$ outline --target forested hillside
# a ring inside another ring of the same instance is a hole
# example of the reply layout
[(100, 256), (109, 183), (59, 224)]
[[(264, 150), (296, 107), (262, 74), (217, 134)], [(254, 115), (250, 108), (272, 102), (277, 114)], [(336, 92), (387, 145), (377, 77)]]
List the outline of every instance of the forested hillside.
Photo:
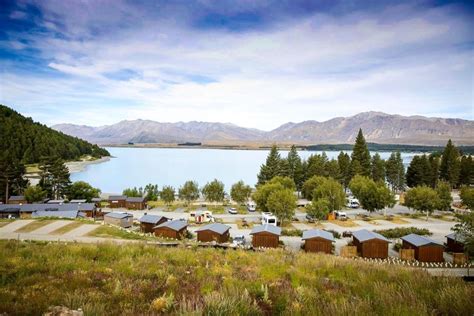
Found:
[(83, 155), (89, 155), (96, 157), (109, 156), (108, 151), (81, 139), (63, 134), (39, 123), (34, 122), (31, 118), (27, 118), (4, 105), (0, 105), (0, 151), (3, 157), (7, 157), (9, 161), (18, 160), (25, 164), (35, 163), (39, 162), (42, 157), (53, 156), (66, 160), (70, 160), (78, 158)]

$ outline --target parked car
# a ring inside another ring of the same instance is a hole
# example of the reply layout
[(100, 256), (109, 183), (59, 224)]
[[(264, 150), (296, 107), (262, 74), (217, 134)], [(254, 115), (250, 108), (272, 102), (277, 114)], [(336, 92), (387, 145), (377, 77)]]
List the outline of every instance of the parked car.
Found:
[(355, 198), (351, 198), (348, 200), (347, 207), (349, 208), (353, 208), (355, 209), (360, 207), (360, 205), (359, 201)]
[(253, 212), (256, 211), (256, 204), (251, 202), (249, 203), (247, 203), (247, 209), (249, 212)]
[(338, 211), (336, 211), (334, 212), (336, 219), (343, 220), (343, 221), (348, 219), (346, 212)]
[(238, 213), (236, 208), (229, 208), (228, 211), (229, 214), (234, 214), (234, 215)]
[(308, 214), (307, 214), (305, 218), (306, 218), (306, 220), (310, 223), (314, 223), (315, 221), (314, 217)]
[(245, 236), (243, 235), (238, 235), (234, 237), (233, 238), (233, 244), (237, 246), (244, 246), (246, 242), (245, 240)]

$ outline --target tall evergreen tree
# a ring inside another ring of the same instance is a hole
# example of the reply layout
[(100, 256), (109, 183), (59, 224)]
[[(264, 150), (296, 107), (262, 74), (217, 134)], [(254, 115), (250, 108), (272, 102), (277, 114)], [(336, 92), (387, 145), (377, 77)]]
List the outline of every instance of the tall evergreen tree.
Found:
[(440, 178), (450, 183), (451, 186), (455, 187), (458, 185), (460, 170), (460, 155), (458, 150), (452, 143), (451, 138), (447, 144), (443, 152), (440, 164)]
[(429, 179), (427, 185), (428, 185), (434, 188), (436, 186), (439, 179), (439, 173), (440, 159), (439, 155), (433, 153), (431, 154), (430, 154), (428, 158), (430, 165), (430, 174), (426, 176)]
[(259, 174), (258, 175), (258, 185), (264, 184), (269, 181), (274, 177), (280, 175), (281, 171), (281, 157), (276, 146), (277, 145), (273, 145), (267, 158), (265, 164), (261, 165)]
[(57, 199), (64, 197), (67, 193), (68, 189), (71, 184), (69, 171), (62, 159), (54, 157), (48, 157), (43, 160), (39, 166), (41, 178), (39, 184), (48, 194), (48, 196), (52, 198)]
[(290, 150), (288, 154), (287, 159), (290, 171), (290, 175), (289, 175), (294, 181), (297, 187), (298, 191), (300, 191), (304, 182), (304, 173), (302, 161), (296, 149), (296, 146), (293, 145)]
[(307, 165), (306, 178), (308, 179), (314, 176), (327, 176), (327, 171), (326, 166), (328, 162), (328, 160), (327, 156), (324, 151), (321, 155), (318, 154), (310, 155), (307, 160)]
[(8, 199), (11, 195), (22, 194), (28, 183), (28, 182), (24, 177), (26, 170), (24, 165), (17, 159), (8, 155), (7, 151), (0, 156), (0, 193), (1, 201), (7, 203)]
[(461, 159), (460, 168), (459, 182), (459, 185), (470, 185), (474, 184), (474, 165), (471, 154), (467, 156), (463, 156)]
[(338, 163), (341, 177), (340, 178), (341, 183), (344, 187), (345, 190), (348, 186), (351, 179), (351, 164), (350, 157), (348, 154), (341, 151), (339, 155), (338, 156)]
[(371, 163), (371, 176), (374, 181), (380, 181), (385, 182), (385, 172), (386, 174), (385, 167), (385, 162), (380, 156), (377, 152), (372, 158)]
[(352, 176), (358, 174), (370, 177), (371, 175), (371, 159), (369, 150), (361, 129), (360, 128), (357, 136), (351, 157), (351, 170)]
[(405, 186), (405, 168), (401, 156), (400, 152), (393, 152), (388, 159), (385, 164), (386, 170), (386, 177), (387, 181), (390, 185), (393, 191), (402, 191)]

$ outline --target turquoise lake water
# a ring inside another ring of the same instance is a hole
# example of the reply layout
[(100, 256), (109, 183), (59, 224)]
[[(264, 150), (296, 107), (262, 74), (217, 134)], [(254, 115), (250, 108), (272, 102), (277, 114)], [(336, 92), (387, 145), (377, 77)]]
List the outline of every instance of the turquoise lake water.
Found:
[[(107, 162), (87, 166), (85, 170), (71, 175), (71, 181), (85, 181), (100, 189), (105, 193), (121, 193), (125, 187), (144, 186), (149, 183), (158, 184), (160, 188), (164, 185), (171, 185), (176, 188), (180, 187), (187, 180), (197, 181), (201, 187), (207, 182), (217, 178), (225, 184), (226, 192), (229, 192), (232, 184), (240, 180), (253, 186), (257, 181), (257, 175), (260, 165), (264, 163), (268, 154), (267, 150), (230, 150), (208, 149), (128, 148), (115, 148), (107, 148), (113, 157)], [(402, 157), (406, 166), (411, 160), (415, 153), (402, 153)], [(301, 158), (306, 158), (312, 154), (322, 152), (310, 151), (299, 151)], [(336, 158), (339, 152), (333, 151), (326, 152), (329, 159)], [(378, 152), (383, 159), (387, 159), (391, 152)], [(280, 151), (282, 157), (286, 157), (287, 151)]]

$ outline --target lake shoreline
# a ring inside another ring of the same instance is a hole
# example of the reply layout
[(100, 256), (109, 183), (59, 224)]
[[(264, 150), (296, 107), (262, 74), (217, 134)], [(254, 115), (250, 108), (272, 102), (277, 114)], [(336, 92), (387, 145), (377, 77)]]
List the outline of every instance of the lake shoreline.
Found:
[(84, 171), (89, 165), (97, 164), (107, 162), (113, 157), (110, 156), (105, 156), (95, 160), (88, 160), (74, 161), (66, 162), (65, 164), (71, 174)]

